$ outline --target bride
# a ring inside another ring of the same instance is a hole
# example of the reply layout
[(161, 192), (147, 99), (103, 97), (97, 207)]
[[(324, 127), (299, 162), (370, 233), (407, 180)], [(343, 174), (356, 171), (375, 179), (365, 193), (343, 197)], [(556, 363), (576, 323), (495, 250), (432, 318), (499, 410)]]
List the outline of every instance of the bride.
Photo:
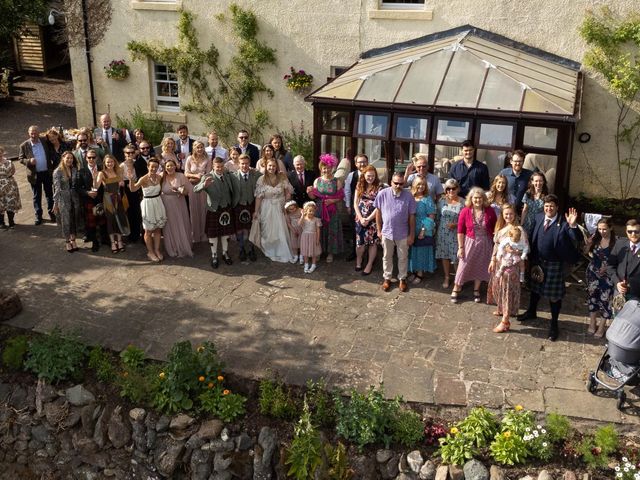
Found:
[(293, 188), (284, 173), (278, 173), (278, 165), (276, 159), (272, 158), (266, 161), (266, 173), (257, 180), (255, 192), (256, 201), (255, 203), (254, 220), (250, 236), (250, 240), (260, 248), (267, 257), (276, 262), (290, 262), (295, 263), (296, 259), (293, 255), (290, 246), (290, 241), (284, 213), (284, 204), (290, 198)]

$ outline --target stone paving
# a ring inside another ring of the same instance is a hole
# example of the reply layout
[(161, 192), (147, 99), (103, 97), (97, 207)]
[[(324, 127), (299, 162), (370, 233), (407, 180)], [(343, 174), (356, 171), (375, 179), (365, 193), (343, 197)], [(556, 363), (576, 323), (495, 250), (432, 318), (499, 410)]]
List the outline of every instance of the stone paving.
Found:
[(95, 255), (87, 248), (70, 255), (63, 250), (64, 244), (54, 224), (35, 226), (24, 168), (18, 165), (16, 176), (20, 183), (24, 207), (17, 217), (19, 225), (14, 231), (0, 232), (1, 285), (17, 288), (25, 308), (10, 324), (45, 332), (56, 326), (78, 329), (86, 340), (120, 350), (130, 342), (146, 350), (150, 357), (163, 358), (173, 343), (181, 339), (214, 341), (231, 372), (257, 379), (276, 369), (288, 383), (302, 384), (309, 378), (325, 377), (332, 386), (363, 388), (383, 381), (387, 395), (401, 394), (406, 400), (446, 406), (484, 405), (491, 407), (520, 404), (537, 411), (554, 411), (580, 418), (625, 424), (632, 429), (639, 421), (638, 390), (628, 396), (633, 405), (622, 414), (615, 408), (615, 400), (604, 394), (592, 395), (585, 390), (585, 380), (604, 350), (604, 342), (587, 334), (583, 292), (575, 285), (564, 303), (559, 342), (546, 341), (548, 311), (541, 312), (542, 319), (526, 325), (515, 322), (509, 334), (496, 335), (490, 331), (496, 322), (490, 306), (473, 303), (468, 289), (461, 305), (450, 305), (448, 293), (440, 288), (440, 275), (402, 295), (396, 287), (388, 293), (381, 292), (379, 265), (373, 275), (365, 278), (353, 271), (353, 266), (340, 259), (310, 275), (303, 274), (301, 266), (273, 264), (261, 256), (257, 263), (237, 263), (211, 271), (206, 244), (197, 245), (193, 259), (169, 259), (159, 266), (148, 262), (142, 244), (128, 246), (127, 252), (113, 256), (105, 246)]

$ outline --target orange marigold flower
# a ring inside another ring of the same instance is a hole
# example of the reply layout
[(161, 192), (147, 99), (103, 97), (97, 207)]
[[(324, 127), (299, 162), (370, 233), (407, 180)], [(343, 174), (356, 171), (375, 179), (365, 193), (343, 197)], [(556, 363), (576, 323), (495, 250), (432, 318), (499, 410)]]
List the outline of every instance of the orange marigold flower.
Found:
[(164, 379), (166, 375), (164, 372), (160, 372), (159, 374), (159, 378), (162, 379)]
[(218, 381), (223, 381), (224, 379), (225, 378), (221, 375), (220, 374), (217, 378)]
[(223, 395), (228, 395), (230, 392), (230, 390), (226, 389), (223, 391)]
[(213, 382), (209, 382), (207, 386), (208, 386), (209, 389), (213, 388), (214, 384)]
[(205, 377), (203, 376), (199, 376), (198, 379), (199, 382), (203, 382), (205, 381)]

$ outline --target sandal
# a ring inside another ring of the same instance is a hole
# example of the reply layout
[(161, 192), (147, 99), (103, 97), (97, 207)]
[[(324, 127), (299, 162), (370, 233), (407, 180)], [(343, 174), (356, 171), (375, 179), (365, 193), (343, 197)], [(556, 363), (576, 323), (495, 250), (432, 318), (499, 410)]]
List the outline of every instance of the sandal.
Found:
[(502, 320), (497, 326), (493, 328), (493, 332), (496, 333), (505, 333), (509, 331), (510, 327), (510, 323), (511, 322)]
[(498, 317), (502, 317), (503, 316), (502, 312), (498, 311), (500, 310), (494, 310), (496, 311), (492, 312), (493, 315)]
[(119, 251), (117, 244), (117, 242), (113, 241), (111, 243), (111, 250), (112, 254), (117, 254)]
[(450, 287), (450, 283), (449, 280), (447, 280), (442, 283), (442, 288), (444, 289), (448, 289)]
[(473, 291), (474, 301), (476, 303), (480, 303), (481, 301), (480, 290), (475, 290)]
[(361, 272), (363, 269), (361, 265), (360, 266), (356, 265), (355, 267), (355, 271), (357, 272)]
[(71, 241), (66, 241), (66, 246), (65, 246), (67, 253), (73, 253), (74, 251)]
[(423, 276), (416, 274), (412, 281), (412, 284), (416, 285), (420, 284), (423, 279)]
[(126, 250), (124, 243), (123, 244), (122, 240), (119, 240), (118, 243), (118, 251), (121, 252), (125, 252)]
[(74, 252), (79, 251), (79, 247), (78, 247), (75, 239), (70, 241), (71, 243), (73, 253)]
[(456, 304), (458, 303), (458, 295), (459, 291), (455, 291), (455, 290), (451, 292), (450, 299), (451, 303)]
[(155, 255), (151, 253), (148, 253), (147, 256), (152, 262), (157, 263), (161, 260)]

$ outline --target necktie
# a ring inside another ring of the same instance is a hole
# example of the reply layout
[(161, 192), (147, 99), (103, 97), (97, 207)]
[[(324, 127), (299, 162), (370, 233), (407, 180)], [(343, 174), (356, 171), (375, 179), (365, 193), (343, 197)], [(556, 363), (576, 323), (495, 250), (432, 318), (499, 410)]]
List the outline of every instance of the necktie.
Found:
[(212, 149), (212, 160), (216, 158), (216, 150), (214, 146)]
[(632, 256), (636, 254), (638, 248), (637, 244), (633, 244), (631, 248), (631, 252)]
[(544, 228), (545, 233), (548, 229), (550, 225), (551, 221), (550, 219), (545, 219)]
[(110, 132), (109, 130), (105, 130), (105, 140), (109, 147), (109, 150), (112, 151), (112, 145)]
[(303, 185), (304, 187), (304, 175), (305, 174), (301, 173), (299, 175), (299, 181), (302, 187)]
[(247, 175), (245, 172), (244, 177), (245, 182), (248, 181), (248, 173)]

